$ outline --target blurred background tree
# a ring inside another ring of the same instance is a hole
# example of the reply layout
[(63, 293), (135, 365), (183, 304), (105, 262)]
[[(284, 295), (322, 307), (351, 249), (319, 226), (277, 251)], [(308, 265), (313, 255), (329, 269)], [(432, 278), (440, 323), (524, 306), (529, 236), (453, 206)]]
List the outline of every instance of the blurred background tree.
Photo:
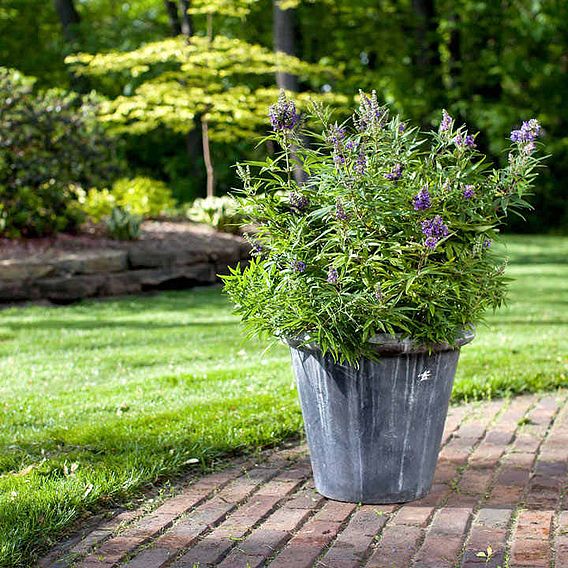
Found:
[[(567, 187), (568, 173), (568, 108), (563, 102), (568, 98), (568, 3), (555, 0), (358, 0), (216, 0), (210, 3), (186, 0), (50, 0), (4, 0), (0, 9), (0, 64), (38, 78), (35, 88), (60, 87), (85, 93), (95, 88), (108, 99), (106, 120), (124, 113), (119, 135), (131, 175), (148, 175), (166, 182), (181, 202), (205, 195), (206, 181), (200, 126), (204, 115), (212, 143), (217, 192), (221, 194), (234, 184), (233, 162), (255, 155), (255, 136), (263, 133), (261, 106), (277, 83), (300, 93), (330, 93), (347, 102), (358, 89), (375, 90), (394, 110), (426, 127), (435, 124), (443, 107), (481, 133), (477, 142), (496, 161), (506, 160), (504, 153), (510, 128), (528, 117), (538, 117), (546, 132), (546, 151), (554, 156), (539, 182), (533, 202), (538, 211), (522, 229), (536, 232), (565, 230), (568, 225)], [(79, 73), (77, 66), (66, 66), (65, 57), (80, 53), (98, 54), (92, 59), (77, 59), (93, 70), (92, 61), (114, 62), (111, 73)], [(187, 89), (180, 80), (181, 60), (171, 56), (177, 49), (201, 58), (202, 76), (195, 69), (185, 77)], [(292, 66), (278, 68), (268, 54), (274, 50), (296, 58)], [(238, 104), (226, 95), (237, 88), (248, 90)], [(165, 47), (145, 62), (151, 44)], [(168, 99), (173, 101), (169, 111), (158, 117)], [(236, 109), (248, 110), (241, 119), (235, 119)], [(208, 37), (210, 59), (204, 58)], [(512, 220), (511, 230), (522, 228)], [(259, 57), (266, 68), (260, 73)], [(231, 69), (225, 77), (220, 71)]]

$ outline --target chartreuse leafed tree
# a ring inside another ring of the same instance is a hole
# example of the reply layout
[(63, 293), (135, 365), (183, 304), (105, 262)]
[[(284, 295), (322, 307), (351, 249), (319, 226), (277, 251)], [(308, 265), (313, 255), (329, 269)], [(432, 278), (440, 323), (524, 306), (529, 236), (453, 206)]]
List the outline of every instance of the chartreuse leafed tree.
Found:
[[(330, 69), (304, 62), (295, 57), (232, 37), (213, 34), (216, 18), (238, 18), (245, 19), (254, 0), (197, 0), (191, 3), (191, 16), (206, 17), (207, 35), (180, 36), (146, 44), (133, 51), (98, 54), (79, 54), (66, 58), (75, 73), (98, 77), (107, 77), (111, 74), (121, 75), (134, 85), (130, 93), (119, 96), (108, 102), (103, 109), (102, 120), (111, 124), (115, 130), (133, 133), (144, 133), (165, 126), (177, 132), (186, 133), (198, 127), (202, 129), (203, 151), (207, 172), (207, 195), (214, 195), (214, 180), (209, 141), (228, 142), (255, 138), (267, 122), (267, 107), (278, 95), (274, 82), (275, 73), (283, 71), (314, 81), (322, 80), (334, 72)], [(307, 102), (310, 98), (345, 103), (347, 97), (305, 91), (297, 99), (300, 105)]]

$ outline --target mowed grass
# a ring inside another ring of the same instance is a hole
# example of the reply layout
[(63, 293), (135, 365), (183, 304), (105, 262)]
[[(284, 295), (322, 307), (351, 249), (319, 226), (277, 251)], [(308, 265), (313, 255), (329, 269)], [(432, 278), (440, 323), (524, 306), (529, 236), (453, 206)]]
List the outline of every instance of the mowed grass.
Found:
[[(265, 352), (263, 343), (244, 340), (238, 323), (220, 289), (212, 288), (58, 307), (13, 308), (0, 312), (0, 566), (28, 566), (87, 510), (123, 501), (153, 482), (214, 465), (220, 457), (274, 444), (301, 431), (301, 420), (286, 349), (280, 346)], [(514, 278), (508, 307), (488, 319), (488, 326), (479, 328), (477, 341), (463, 349), (453, 400), (476, 399), (568, 386), (566, 367), (568, 351), (568, 238), (536, 237), (509, 237), (510, 276)]]

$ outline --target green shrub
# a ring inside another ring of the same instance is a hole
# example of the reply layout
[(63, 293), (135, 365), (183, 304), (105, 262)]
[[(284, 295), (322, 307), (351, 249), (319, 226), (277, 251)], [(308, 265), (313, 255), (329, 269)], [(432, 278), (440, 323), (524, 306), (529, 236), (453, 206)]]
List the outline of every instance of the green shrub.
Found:
[(132, 240), (137, 239), (140, 235), (142, 217), (133, 214), (121, 207), (114, 207), (111, 212), (110, 216), (106, 220), (107, 231), (112, 238), (119, 240)]
[(238, 233), (240, 225), (242, 224), (242, 216), (237, 210), (237, 203), (232, 197), (228, 196), (217, 197), (197, 198), (187, 212), (187, 217), (192, 221), (209, 225), (217, 230), (232, 233)]
[[(250, 333), (300, 339), (317, 345), (337, 359), (355, 364), (361, 356), (376, 356), (372, 342), (378, 334), (399, 334), (422, 344), (453, 343), (463, 329), (479, 323), (488, 309), (499, 307), (505, 299), (508, 279), (500, 249), (492, 246), (509, 213), (531, 209), (525, 199), (534, 182), (541, 160), (536, 154), (541, 125), (533, 118), (511, 132), (507, 167), (494, 169), (477, 149), (476, 137), (444, 111), (438, 131), (421, 133), (379, 104), (374, 92), (371, 96), (360, 93), (360, 108), (343, 125), (333, 122), (329, 111), (315, 104), (305, 123), (284, 93), (269, 111), (273, 132), (268, 138), (282, 150), (264, 161), (237, 168), (244, 184), (239, 196), (240, 210), (255, 227), (253, 260), (245, 267), (236, 267), (223, 281)], [(299, 185), (293, 177), (296, 160), (308, 175), (307, 183)], [(303, 128), (311, 120), (321, 125), (310, 130), (313, 142), (306, 148)]]
[(162, 215), (175, 207), (175, 203), (170, 190), (164, 182), (147, 177), (136, 177), (132, 179), (124, 178), (116, 181), (112, 189), (112, 194), (115, 198), (117, 204), (133, 214), (145, 217), (156, 217)]
[(0, 234), (10, 237), (47, 235), (66, 230), (73, 230), (84, 218), (78, 199), (84, 188), (107, 185), (118, 172), (118, 163), (115, 157), (115, 147), (96, 120), (97, 101), (92, 97), (83, 97), (56, 89), (36, 94), (33, 89), (33, 79), (24, 77), (18, 72), (0, 67), (0, 200), (2, 220)]
[(101, 222), (104, 218), (109, 216), (117, 203), (115, 196), (106, 188), (99, 190), (95, 188), (92, 188), (80, 198), (81, 206), (82, 210), (89, 218), (95, 222)]

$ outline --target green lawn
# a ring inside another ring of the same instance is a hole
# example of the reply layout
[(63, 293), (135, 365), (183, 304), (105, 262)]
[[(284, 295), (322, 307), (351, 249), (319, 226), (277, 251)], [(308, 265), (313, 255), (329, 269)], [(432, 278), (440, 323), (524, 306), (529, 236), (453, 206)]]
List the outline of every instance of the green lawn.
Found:
[[(240, 329), (219, 289), (203, 289), (61, 307), (11, 308), (0, 314), (0, 566), (25, 566), (86, 509), (125, 499), (148, 483), (194, 468), (185, 462), (197, 457), (205, 468), (218, 456), (272, 444), (300, 431), (301, 423), (286, 350), (281, 346), (264, 353), (264, 344), (242, 340)], [(518, 237), (509, 239), (510, 275), (515, 279), (508, 307), (489, 319), (489, 327), (479, 328), (476, 342), (464, 349), (454, 392), (455, 401), (567, 386), (566, 359), (568, 352), (568, 238)]]

